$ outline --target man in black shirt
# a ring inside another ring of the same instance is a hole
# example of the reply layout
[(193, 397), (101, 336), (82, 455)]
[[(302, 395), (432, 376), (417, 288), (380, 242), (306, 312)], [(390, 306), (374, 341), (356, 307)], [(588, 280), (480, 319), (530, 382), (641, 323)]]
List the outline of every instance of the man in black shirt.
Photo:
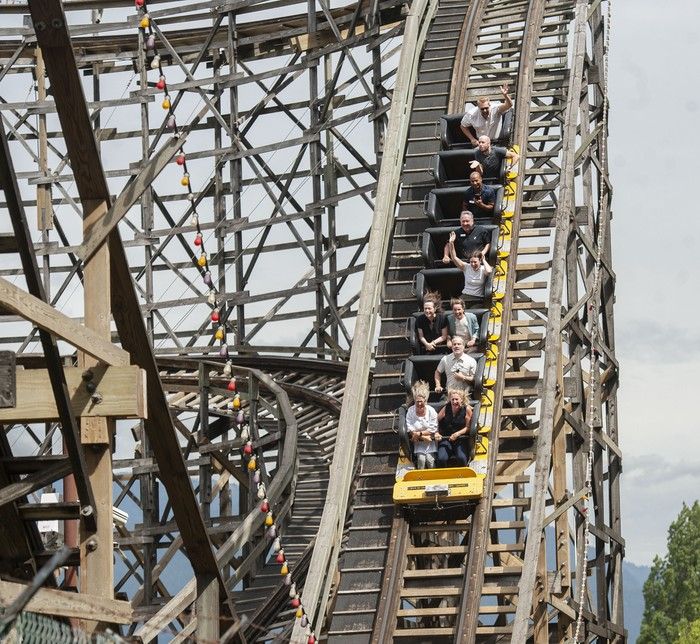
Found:
[(467, 210), (473, 213), (475, 217), (490, 217), (493, 215), (496, 193), (492, 187), (484, 185), (481, 174), (474, 170), (470, 175), (470, 187), (466, 190), (462, 206), (462, 210)]
[(470, 167), (474, 170), (481, 172), (484, 178), (488, 180), (500, 179), (501, 161), (505, 158), (510, 160), (513, 165), (519, 157), (517, 153), (502, 147), (492, 147), (490, 137), (484, 135), (479, 137), (477, 147), (475, 154), (475, 161), (470, 162)]
[[(490, 248), (490, 242), (491, 234), (489, 230), (481, 226), (475, 226), (473, 214), (465, 209), (460, 216), (460, 227), (456, 229), (455, 251), (459, 258), (463, 258), (466, 262), (473, 252), (477, 251), (481, 252), (482, 256), (487, 255)], [(446, 242), (442, 262), (447, 265), (451, 262), (449, 254), (449, 244)]]

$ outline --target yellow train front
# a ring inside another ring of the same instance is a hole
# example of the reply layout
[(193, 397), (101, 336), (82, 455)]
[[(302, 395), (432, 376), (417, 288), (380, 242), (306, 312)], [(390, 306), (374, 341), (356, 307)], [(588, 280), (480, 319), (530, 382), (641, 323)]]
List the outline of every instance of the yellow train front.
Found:
[(402, 505), (412, 505), (431, 506), (437, 509), (445, 508), (456, 504), (460, 505), (477, 502), (483, 495), (488, 453), (488, 438), (478, 433), (476, 443), (474, 457), (469, 467), (452, 467), (428, 469), (416, 469), (411, 460), (405, 453), (405, 447), (401, 450), (393, 492), (393, 502)]

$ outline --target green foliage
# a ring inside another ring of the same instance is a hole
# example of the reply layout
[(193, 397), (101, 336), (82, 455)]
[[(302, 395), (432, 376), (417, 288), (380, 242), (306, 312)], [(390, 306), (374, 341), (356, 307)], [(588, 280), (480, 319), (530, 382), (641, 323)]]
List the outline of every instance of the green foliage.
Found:
[[(698, 622), (700, 621), (700, 504), (696, 501), (690, 508), (684, 504), (676, 520), (669, 527), (667, 544), (668, 552), (664, 558), (656, 557), (643, 590), (645, 602), (644, 614), (638, 644), (680, 643), (687, 644), (691, 642), (696, 643), (700, 640), (691, 636), (695, 633), (700, 633)], [(691, 639), (678, 639), (687, 637)]]
[(676, 641), (675, 644), (697, 644), (700, 640), (700, 620), (696, 620), (685, 627)]

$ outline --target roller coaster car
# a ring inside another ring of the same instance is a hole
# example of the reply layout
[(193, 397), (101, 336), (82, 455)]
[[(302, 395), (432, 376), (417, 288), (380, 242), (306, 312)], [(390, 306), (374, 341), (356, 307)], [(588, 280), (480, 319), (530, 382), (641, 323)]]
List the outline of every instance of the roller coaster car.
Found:
[[(471, 143), (464, 134), (460, 127), (460, 123), (464, 115), (463, 113), (442, 116), (439, 120), (440, 136), (442, 148), (446, 150), (465, 148), (469, 149), (473, 147)], [(514, 113), (512, 109), (502, 114), (500, 131), (492, 141), (492, 145), (500, 145), (507, 146), (510, 142), (514, 117)]]
[(439, 506), (454, 503), (480, 499), (483, 494), (484, 476), (477, 474), (475, 470), (470, 467), (449, 467), (430, 469), (407, 469), (401, 478), (397, 478), (393, 491), (393, 502), (399, 504), (433, 504)]
[[(468, 176), (472, 171), (469, 163), (475, 160), (475, 150), (451, 150), (438, 152), (433, 158), (431, 170), (437, 187), (460, 186), (468, 186)], [(503, 157), (497, 176), (484, 176), (484, 183), (502, 182), (505, 178), (506, 159)]]
[(455, 506), (460, 507), (477, 502), (483, 495), (489, 444), (488, 438), (478, 433), (476, 421), (479, 413), (475, 410), (470, 435), (475, 437), (474, 457), (469, 467), (453, 467), (416, 470), (411, 457), (412, 449), (405, 425), (405, 407), (399, 410), (399, 430), (401, 446), (393, 493), (393, 503), (406, 506), (431, 506), (443, 518), (447, 518), (446, 512)]
[[(464, 198), (466, 187), (437, 188), (430, 191), (424, 198), (424, 213), (428, 218), (433, 226), (458, 226)], [(491, 185), (495, 192), (494, 208), (491, 218), (487, 223), (494, 223), (499, 221), (501, 217), (504, 192), (504, 187), (500, 185)]]
[[(448, 226), (426, 228), (422, 234), (421, 245), (421, 253), (424, 263), (427, 268), (441, 268), (454, 267), (452, 264), (446, 265), (442, 262), (444, 247), (448, 241), (450, 233), (455, 231), (455, 227)], [(480, 227), (490, 231), (490, 247), (487, 259), (491, 266), (495, 264), (497, 257), (499, 230), (499, 225), (479, 223)]]
[[(403, 363), (400, 381), (407, 393), (410, 393), (412, 385), (419, 380), (424, 380), (432, 384), (434, 378), (434, 374), (439, 362), (443, 357), (444, 355), (414, 355), (407, 358)], [(477, 364), (471, 391), (472, 401), (469, 402), (473, 407), (475, 401), (479, 401), (482, 393), (484, 374), (486, 359), (484, 353), (471, 353), (470, 356), (475, 360)], [(445, 376), (443, 373), (442, 378), (442, 384), (445, 385)], [(433, 391), (431, 397), (435, 395)], [(428, 402), (433, 402), (433, 398)]]
[[(490, 317), (490, 309), (481, 308), (469, 309), (468, 312), (476, 316), (478, 322), (479, 328), (477, 336), (477, 349), (483, 351), (486, 346), (488, 338), (488, 325)], [(417, 312), (411, 315), (407, 320), (407, 335), (413, 355), (418, 355), (422, 354), (422, 346), (419, 341), (416, 329), (416, 324), (418, 317), (423, 313)], [(443, 353), (449, 351), (446, 346)]]
[(464, 288), (464, 274), (460, 269), (454, 267), (450, 268), (434, 268), (424, 269), (416, 274), (414, 288), (418, 306), (422, 309), (424, 296), (427, 291), (439, 291), (449, 306), (449, 298), (462, 296), (467, 308), (490, 306), (493, 293), (493, 285), (494, 271), (487, 277), (484, 288), (484, 298), (477, 298), (461, 295)]

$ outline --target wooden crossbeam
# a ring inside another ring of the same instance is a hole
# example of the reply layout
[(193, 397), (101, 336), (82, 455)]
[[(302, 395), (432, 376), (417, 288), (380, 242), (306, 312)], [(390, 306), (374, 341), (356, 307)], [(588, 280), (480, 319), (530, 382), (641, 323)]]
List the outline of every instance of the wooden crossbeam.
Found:
[[(71, 464), (78, 495), (84, 510), (82, 525), (87, 532), (95, 533), (98, 515), (84, 451), (80, 439), (80, 429), (72, 413), (63, 366), (56, 338), (49, 331), (39, 328), (39, 334), (47, 368), (50, 375), (51, 391), (57, 406), (61, 424), (63, 437)], [(39, 270), (25, 213), (4, 127), (0, 119), (0, 184), (4, 192), (21, 263), (29, 293), (43, 306), (47, 298)], [(6, 452), (11, 453), (9, 447)]]
[[(90, 369), (92, 377), (89, 381), (83, 378), (86, 370), (79, 368), (66, 368), (65, 373), (72, 409), (75, 416), (90, 417), (135, 418), (145, 418), (147, 414), (146, 407), (146, 382), (145, 371), (136, 366), (97, 366)], [(15, 407), (0, 409), (0, 423), (33, 422), (44, 422), (55, 421), (60, 418), (54, 398), (45, 394), (51, 389), (49, 371), (40, 369), (24, 370), (19, 369), (17, 373), (17, 398)], [(96, 386), (95, 396), (99, 395), (99, 402), (93, 401), (93, 394), (87, 388), (92, 383)]]
[[(117, 600), (106, 600), (106, 598), (45, 588), (40, 588), (26, 606), (27, 611), (54, 617), (69, 617), (111, 623), (128, 624), (132, 623), (132, 609), (129, 602)], [(4, 581), (0, 581), (0, 605), (8, 606), (26, 589), (26, 584)]]
[(129, 365), (129, 354), (125, 351), (102, 339), (98, 334), (61, 313), (49, 304), (19, 288), (3, 278), (0, 278), (0, 305), (6, 310), (18, 315), (38, 327), (51, 333), (108, 365)]
[[(187, 134), (193, 127), (194, 123), (189, 126), (188, 130), (177, 137), (173, 137), (162, 146), (158, 151), (147, 163), (138, 175), (131, 181), (127, 185), (117, 198), (111, 208), (105, 210), (85, 231), (83, 243), (75, 254), (84, 261), (88, 260), (105, 241), (121, 220), (167, 165), (179, 148), (184, 144)], [(204, 114), (200, 113), (198, 119)]]
[(8, 504), (36, 491), (45, 486), (56, 481), (71, 472), (71, 463), (67, 461), (60, 461), (40, 471), (31, 474), (21, 480), (21, 481), (9, 484), (0, 490), (0, 506)]

